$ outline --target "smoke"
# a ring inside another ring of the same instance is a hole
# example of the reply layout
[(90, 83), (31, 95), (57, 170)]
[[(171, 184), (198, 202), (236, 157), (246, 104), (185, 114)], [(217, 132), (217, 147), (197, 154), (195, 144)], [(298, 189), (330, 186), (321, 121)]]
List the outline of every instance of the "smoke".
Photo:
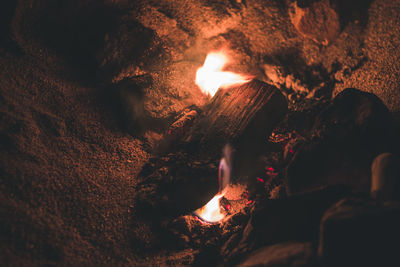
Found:
[(231, 177), (232, 165), (232, 157), (233, 151), (232, 147), (228, 144), (226, 145), (225, 145), (222, 152), (223, 152), (223, 156), (220, 161), (219, 168), (218, 178), (219, 184), (219, 192), (223, 192), (223, 191), (230, 182)]

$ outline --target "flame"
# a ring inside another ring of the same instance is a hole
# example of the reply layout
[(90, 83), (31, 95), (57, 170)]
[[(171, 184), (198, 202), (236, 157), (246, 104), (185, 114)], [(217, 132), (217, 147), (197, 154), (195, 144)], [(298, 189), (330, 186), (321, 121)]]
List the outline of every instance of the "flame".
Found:
[(221, 211), (220, 203), (220, 199), (222, 198), (224, 194), (217, 194), (204, 206), (196, 210), (194, 213), (203, 220), (208, 222), (211, 223), (215, 223), (223, 219), (225, 216)]
[(210, 223), (215, 223), (221, 221), (225, 216), (222, 211), (220, 204), (220, 200), (225, 194), (227, 190), (227, 186), (230, 182), (231, 170), (231, 159), (232, 149), (230, 145), (226, 145), (223, 150), (223, 158), (220, 160), (218, 176), (219, 188), (219, 193), (214, 196), (206, 205), (194, 211), (194, 214), (203, 220)]
[(238, 74), (232, 72), (222, 71), (223, 67), (229, 62), (228, 58), (225, 53), (221, 52), (213, 52), (208, 54), (202, 67), (197, 70), (196, 75), (196, 84), (201, 88), (202, 92), (210, 96), (214, 96), (217, 91), (220, 87), (228, 87), (233, 85), (237, 85), (245, 83), (249, 81), (250, 77)]

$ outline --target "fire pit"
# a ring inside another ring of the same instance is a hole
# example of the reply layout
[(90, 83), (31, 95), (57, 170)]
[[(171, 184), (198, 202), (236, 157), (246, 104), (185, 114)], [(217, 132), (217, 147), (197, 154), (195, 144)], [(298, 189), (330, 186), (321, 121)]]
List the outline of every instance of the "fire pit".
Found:
[[(160, 209), (167, 210), (171, 208), (180, 213), (191, 206), (191, 210), (198, 208), (199, 204), (206, 205), (196, 210), (195, 214), (206, 221), (211, 222), (218, 222), (225, 216), (220, 212), (219, 202), (225, 193), (225, 189), (231, 178), (232, 172), (239, 176), (247, 176), (260, 154), (265, 138), (277, 122), (282, 119), (287, 109), (286, 101), (281, 93), (272, 86), (257, 80), (246, 80), (244, 75), (240, 75), (222, 70), (225, 58), (221, 52), (208, 55), (203, 66), (197, 71), (196, 82), (209, 95), (217, 89), (210, 101), (202, 109), (196, 118), (188, 117), (189, 123), (182, 122), (182, 118), (179, 119), (180, 123), (174, 123), (174, 134), (169, 130), (168, 140), (171, 144), (163, 148), (167, 153), (167, 157), (171, 157), (171, 153), (178, 155), (184, 155), (177, 167), (177, 161), (162, 162), (153, 167), (153, 172), (148, 174), (149, 170), (146, 169), (143, 185), (138, 185), (143, 193), (140, 201), (145, 202), (150, 199), (153, 206), (165, 205)], [(194, 180), (192, 175), (198, 175), (198, 171), (193, 169), (193, 163), (207, 170), (207, 164), (219, 161), (219, 167), (208, 168), (218, 170), (209, 176)], [(164, 187), (176, 187), (172, 190), (162, 189)], [(165, 176), (171, 176), (170, 181), (165, 181)], [(217, 190), (217, 174), (218, 172), (219, 189)], [(223, 153), (222, 159), (219, 159), (222, 149)], [(180, 130), (176, 130), (176, 125), (180, 126)], [(231, 156), (234, 149), (235, 157)], [(215, 192), (210, 198), (210, 192)], [(158, 200), (154, 202), (155, 194)]]
[(30, 0), (26, 1), (6, 1), (0, 5), (0, 200), (1, 266), (55, 265), (166, 266), (400, 266), (395, 245), (400, 236), (399, 177), (400, 125), (399, 68), (400, 22), (398, 1), (378, 0), (359, 1), (323, 0), (302, 1), (242, 0), (195, 1), (191, 0), (129, 1), (65, 1)]

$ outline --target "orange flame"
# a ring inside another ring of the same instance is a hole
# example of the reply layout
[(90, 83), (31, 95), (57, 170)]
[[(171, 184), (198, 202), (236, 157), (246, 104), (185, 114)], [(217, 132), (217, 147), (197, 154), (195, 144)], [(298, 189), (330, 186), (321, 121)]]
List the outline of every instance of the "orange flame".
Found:
[(232, 149), (230, 145), (226, 145), (223, 150), (224, 157), (220, 160), (218, 176), (219, 186), (219, 193), (214, 196), (206, 205), (194, 211), (195, 216), (196, 215), (205, 221), (211, 223), (215, 223), (221, 221), (225, 216), (222, 211), (220, 204), (220, 200), (225, 194), (227, 190), (227, 185), (229, 184), (231, 175), (231, 159)]
[(228, 87), (234, 85), (242, 84), (248, 82), (250, 78), (243, 75), (234, 73), (232, 72), (222, 71), (223, 67), (229, 62), (228, 57), (222, 52), (213, 52), (208, 54), (202, 67), (197, 70), (196, 77), (196, 83), (205, 94), (212, 96), (214, 96), (217, 91), (220, 87)]
[(220, 199), (222, 198), (224, 194), (217, 194), (204, 206), (196, 210), (194, 213), (202, 219), (210, 223), (215, 223), (223, 219), (225, 216), (221, 211), (220, 203)]

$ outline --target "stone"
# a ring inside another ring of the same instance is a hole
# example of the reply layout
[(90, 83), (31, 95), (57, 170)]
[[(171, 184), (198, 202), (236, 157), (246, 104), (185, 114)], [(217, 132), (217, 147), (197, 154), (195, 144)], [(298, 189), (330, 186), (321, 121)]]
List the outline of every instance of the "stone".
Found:
[(289, 193), (304, 192), (324, 185), (335, 184), (346, 184), (356, 191), (361, 192), (370, 192), (370, 165), (375, 156), (383, 152), (394, 150), (393, 143), (395, 139), (392, 122), (391, 115), (386, 107), (378, 97), (373, 94), (360, 91), (356, 89), (350, 88), (338, 94), (334, 100), (317, 116), (313, 127), (305, 141), (296, 151), (286, 170), (287, 185)]
[(310, 266), (315, 260), (313, 257), (314, 252), (312, 246), (310, 242), (285, 242), (278, 244), (260, 248), (253, 252), (244, 260), (238, 265), (239, 267), (262, 266), (292, 266), (290, 267)]
[(339, 16), (336, 9), (329, 0), (311, 1), (299, 1), (294, 1), (289, 10), (290, 19), (293, 25), (302, 36), (309, 38), (322, 45), (327, 45), (335, 40), (340, 33), (340, 23)]
[(371, 168), (372, 177), (371, 186), (371, 195), (377, 199), (394, 200), (400, 200), (400, 158), (392, 153), (383, 153), (376, 157), (373, 162)]
[(228, 256), (232, 262), (240, 260), (243, 255), (246, 255), (254, 249), (264, 246), (272, 245), (278, 243), (296, 240), (299, 241), (314, 241), (318, 240), (318, 227), (323, 214), (329, 207), (340, 199), (349, 194), (349, 190), (341, 186), (329, 186), (331, 187), (322, 188), (309, 193), (292, 195), (284, 199), (276, 199), (268, 200), (256, 207), (248, 223), (243, 232), (241, 240)]
[(325, 266), (400, 266), (400, 259), (398, 256), (398, 245), (400, 238), (400, 202), (392, 202), (378, 203), (372, 200), (357, 198), (345, 198), (338, 202), (326, 211), (321, 221), (320, 230), (320, 238), (318, 252)]

